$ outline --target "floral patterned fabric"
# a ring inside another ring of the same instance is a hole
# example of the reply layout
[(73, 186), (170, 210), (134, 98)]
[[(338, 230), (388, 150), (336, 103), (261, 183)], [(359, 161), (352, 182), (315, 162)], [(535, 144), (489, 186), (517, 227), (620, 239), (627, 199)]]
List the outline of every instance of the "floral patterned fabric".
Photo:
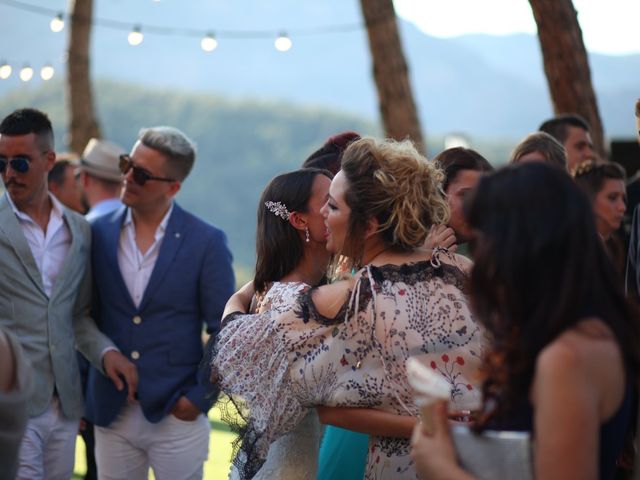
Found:
[[(214, 367), (219, 376), (222, 391), (243, 398), (248, 420), (240, 455), (250, 464), (265, 458), (269, 443), (293, 429), (314, 405), (372, 407), (403, 415), (419, 415), (406, 375), (405, 360), (415, 355), (444, 376), (452, 385), (452, 407), (458, 410), (476, 409), (480, 403), (477, 372), (480, 365), (483, 334), (471, 316), (463, 293), (464, 275), (454, 256), (435, 263), (427, 261), (401, 265), (369, 266), (357, 273), (355, 286), (343, 303), (340, 313), (332, 319), (321, 316), (313, 303), (313, 289), (304, 291), (294, 306), (278, 313), (267, 312), (261, 315), (240, 315), (229, 323), (220, 334)], [(409, 439), (370, 437), (370, 446), (365, 479), (390, 479), (417, 478), (409, 456)], [(247, 470), (245, 478), (251, 478), (252, 472)], [(263, 366), (256, 369), (253, 362)]]

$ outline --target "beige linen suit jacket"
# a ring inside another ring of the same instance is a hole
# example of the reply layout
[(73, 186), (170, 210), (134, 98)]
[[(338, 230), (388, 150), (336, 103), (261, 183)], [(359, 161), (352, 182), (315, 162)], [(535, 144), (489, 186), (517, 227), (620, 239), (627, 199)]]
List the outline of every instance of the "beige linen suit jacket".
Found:
[(76, 348), (102, 372), (101, 353), (114, 344), (99, 331), (90, 315), (91, 294), (90, 247), (90, 227), (82, 216), (65, 208), (63, 216), (71, 234), (71, 245), (57, 278), (50, 297), (45, 293), (42, 278), (21, 227), (6, 197), (6, 192), (0, 199), (0, 326), (18, 338), (31, 369), (33, 386), (29, 401), (29, 416), (33, 417), (42, 413), (50, 402), (55, 388), (65, 417), (73, 419), (82, 417), (84, 402), (78, 365), (76, 357)]

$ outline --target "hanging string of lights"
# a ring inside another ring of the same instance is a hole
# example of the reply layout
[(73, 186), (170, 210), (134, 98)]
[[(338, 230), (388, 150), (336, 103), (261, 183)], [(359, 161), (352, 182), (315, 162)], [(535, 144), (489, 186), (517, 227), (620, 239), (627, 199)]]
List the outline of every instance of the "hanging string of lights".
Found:
[[(288, 29), (275, 32), (271, 30), (250, 30), (210, 29), (205, 31), (191, 28), (181, 28), (153, 25), (132, 24), (124, 21), (93, 17), (95, 18), (74, 18), (74, 20), (87, 22), (94, 26), (115, 30), (128, 32), (127, 41), (132, 46), (137, 46), (144, 42), (145, 34), (200, 38), (200, 48), (207, 53), (215, 51), (219, 44), (219, 39), (274, 39), (274, 46), (278, 51), (285, 52), (291, 49), (293, 45), (290, 34), (296, 37), (353, 32), (362, 30), (364, 26), (361, 22), (302, 29)], [(55, 33), (63, 32), (65, 25), (65, 20), (71, 17), (67, 13), (17, 0), (0, 0), (0, 4), (43, 16), (51, 17), (50, 26), (51, 31)], [(0, 81), (9, 78), (14, 70), (7, 61), (0, 61)], [(29, 81), (34, 75), (33, 68), (26, 63), (18, 73), (22, 81)], [(48, 80), (52, 78), (55, 72), (51, 64), (47, 64), (41, 68), (40, 75), (43, 80)]]
[[(205, 31), (191, 28), (181, 28), (153, 25), (132, 24), (128, 22), (102, 18), (80, 18), (73, 19), (86, 22), (98, 27), (127, 32), (127, 40), (130, 46), (137, 46), (143, 43), (145, 32), (154, 35), (200, 38), (200, 48), (207, 53), (213, 52), (219, 46), (219, 39), (274, 39), (274, 47), (282, 53), (292, 49), (293, 43), (290, 35), (297, 37), (341, 33), (348, 33), (362, 30), (364, 26), (361, 22), (339, 25), (324, 26), (304, 29), (288, 29), (275, 32), (271, 30), (240, 30), (222, 29)], [(66, 21), (72, 16), (67, 13), (17, 0), (0, 0), (0, 5), (5, 5), (13, 8), (51, 18), (49, 25), (52, 32), (59, 33), (65, 29)], [(29, 63), (25, 63), (18, 71), (18, 77), (24, 82), (30, 81), (34, 76), (34, 70)], [(11, 77), (15, 67), (3, 59), (0, 63), (0, 80), (5, 80)], [(55, 71), (50, 62), (40, 68), (40, 76), (43, 80), (47, 81), (54, 77)]]

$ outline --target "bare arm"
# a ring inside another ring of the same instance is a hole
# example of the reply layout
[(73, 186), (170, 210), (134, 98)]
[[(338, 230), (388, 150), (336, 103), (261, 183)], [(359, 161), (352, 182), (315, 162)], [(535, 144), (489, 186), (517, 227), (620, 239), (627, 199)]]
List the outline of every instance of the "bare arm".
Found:
[(249, 281), (235, 293), (228, 300), (223, 313), (223, 318), (231, 313), (238, 312), (247, 313), (249, 309), (255, 290), (254, 291), (253, 281)]
[(316, 409), (318, 413), (321, 423), (337, 426), (346, 429), (370, 435), (390, 437), (410, 438), (414, 427), (418, 422), (417, 417), (398, 415), (372, 408), (340, 407), (317, 406)]
[(558, 479), (598, 479), (598, 445), (600, 418), (599, 398), (588, 368), (575, 352), (556, 341), (554, 345), (542, 352), (537, 362), (531, 398), (535, 414), (534, 420), (536, 433), (535, 450), (535, 468), (536, 478), (553, 480)]

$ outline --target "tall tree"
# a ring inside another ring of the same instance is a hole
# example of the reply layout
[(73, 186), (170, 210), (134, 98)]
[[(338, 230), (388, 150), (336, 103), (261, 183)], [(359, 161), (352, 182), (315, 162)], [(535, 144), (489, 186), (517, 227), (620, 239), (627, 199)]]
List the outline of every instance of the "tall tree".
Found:
[(379, 107), (386, 135), (396, 139), (403, 139), (409, 136), (423, 151), (425, 148), (421, 128), (413, 96), (408, 72), (408, 68), (403, 51), (396, 21), (396, 16), (392, 0), (361, 0), (361, 6), (367, 29), (371, 54), (373, 62), (373, 73), (378, 93)]
[(101, 137), (98, 122), (95, 115), (90, 77), (90, 42), (92, 23), (93, 0), (69, 0), (69, 10), (71, 17), (68, 40), (67, 63), (67, 97), (69, 116), (69, 147), (72, 152), (81, 153), (91, 137)]
[(544, 64), (544, 68), (552, 100), (555, 113), (578, 113), (589, 122), (595, 149), (603, 156), (605, 155), (603, 129), (592, 81), (588, 58), (576, 12), (571, 0), (529, 0), (536, 23)]

